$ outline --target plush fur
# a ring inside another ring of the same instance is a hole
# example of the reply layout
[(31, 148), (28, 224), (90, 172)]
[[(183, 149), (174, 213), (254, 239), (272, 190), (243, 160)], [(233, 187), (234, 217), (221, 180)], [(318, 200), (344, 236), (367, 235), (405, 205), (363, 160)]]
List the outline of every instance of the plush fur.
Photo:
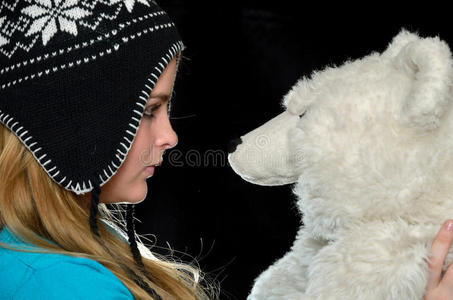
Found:
[[(437, 37), (422, 38), (403, 29), (382, 53), (373, 53), (359, 60), (349, 61), (338, 67), (331, 67), (298, 81), (283, 99), (284, 112), (267, 123), (242, 137), (242, 142), (228, 158), (232, 168), (246, 180), (256, 184), (273, 185), (296, 183), (293, 189), (303, 221), (291, 250), (258, 277), (248, 300), (335, 299), (422, 299), (427, 284), (429, 251), (432, 241), (444, 220), (453, 217), (453, 62), (449, 46)], [(453, 259), (451, 250), (444, 265), (444, 271)]]

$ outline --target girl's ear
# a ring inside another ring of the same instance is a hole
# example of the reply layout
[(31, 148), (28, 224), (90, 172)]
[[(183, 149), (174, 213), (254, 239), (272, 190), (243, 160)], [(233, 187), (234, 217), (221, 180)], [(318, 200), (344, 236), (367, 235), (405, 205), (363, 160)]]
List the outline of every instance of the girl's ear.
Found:
[[(451, 53), (448, 45), (437, 37), (433, 38), (415, 39), (405, 44), (391, 60), (396, 69), (400, 70), (409, 77), (408, 80), (411, 81), (407, 95), (400, 105), (397, 114), (398, 121), (422, 131), (427, 131), (439, 127), (441, 118), (450, 103), (452, 99), (453, 67), (453, 63)], [(403, 34), (400, 40), (395, 43), (400, 43), (404, 37), (411, 39), (410, 35)], [(396, 44), (392, 51), (396, 50)]]

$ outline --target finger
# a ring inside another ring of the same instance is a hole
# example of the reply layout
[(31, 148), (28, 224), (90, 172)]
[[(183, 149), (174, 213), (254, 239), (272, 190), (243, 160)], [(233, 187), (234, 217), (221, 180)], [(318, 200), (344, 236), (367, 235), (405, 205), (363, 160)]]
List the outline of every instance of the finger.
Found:
[(453, 290), (453, 264), (451, 264), (447, 269), (444, 275), (441, 280), (440, 285), (443, 285), (445, 288), (445, 290), (450, 291), (450, 294)]
[(442, 268), (444, 261), (450, 247), (451, 243), (453, 239), (453, 220), (447, 220), (443, 225), (434, 239), (430, 249), (431, 255), (428, 265), (430, 274), (428, 280), (426, 289), (428, 290), (437, 287), (440, 281)]

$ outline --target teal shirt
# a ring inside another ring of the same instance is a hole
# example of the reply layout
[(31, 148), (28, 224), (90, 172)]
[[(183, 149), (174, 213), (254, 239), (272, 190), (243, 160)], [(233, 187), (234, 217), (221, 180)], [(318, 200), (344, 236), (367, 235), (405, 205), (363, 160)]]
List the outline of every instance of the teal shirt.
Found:
[[(117, 277), (108, 269), (96, 261), (90, 259), (57, 254), (30, 253), (14, 251), (0, 247), (0, 299), (43, 299), (47, 300), (60, 299), (71, 300), (75, 299), (118, 300), (130, 300), (134, 299), (131, 293)], [(0, 233), (0, 241), (4, 243), (32, 246), (14, 236), (6, 226)]]

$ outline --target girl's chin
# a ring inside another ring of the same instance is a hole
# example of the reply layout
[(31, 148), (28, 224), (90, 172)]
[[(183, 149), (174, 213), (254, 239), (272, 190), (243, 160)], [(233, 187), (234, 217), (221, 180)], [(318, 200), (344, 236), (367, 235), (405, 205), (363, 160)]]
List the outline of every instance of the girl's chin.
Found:
[(115, 191), (109, 191), (108, 195), (103, 191), (101, 192), (100, 197), (100, 202), (108, 204), (136, 204), (140, 203), (145, 200), (148, 192), (148, 186), (146, 180), (140, 179), (142, 180), (137, 180), (137, 182), (132, 185), (124, 186), (120, 189), (122, 195), (118, 197), (114, 198), (109, 196), (110, 195), (116, 195), (120, 194)]

